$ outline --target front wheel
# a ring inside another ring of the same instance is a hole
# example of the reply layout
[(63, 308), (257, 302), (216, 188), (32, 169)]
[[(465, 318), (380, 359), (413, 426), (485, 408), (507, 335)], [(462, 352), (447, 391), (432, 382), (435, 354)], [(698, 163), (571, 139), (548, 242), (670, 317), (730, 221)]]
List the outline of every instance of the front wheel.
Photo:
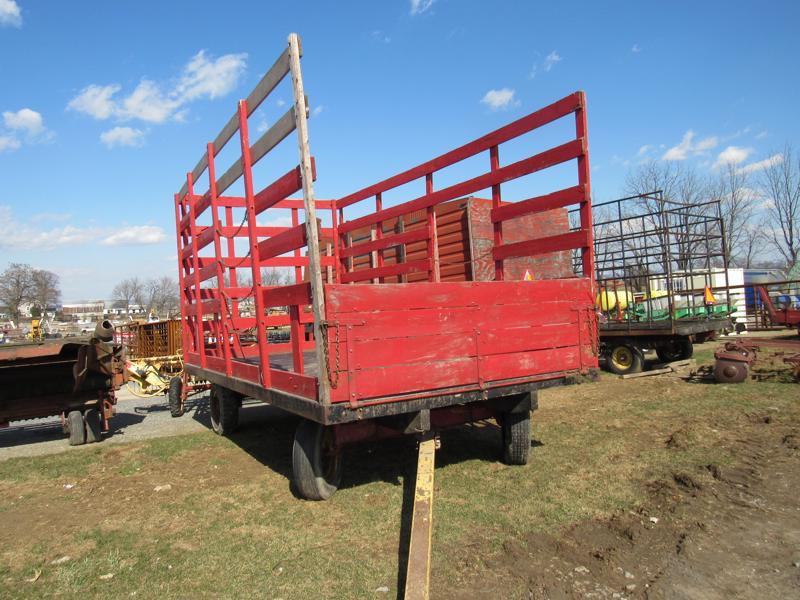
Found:
[(303, 498), (309, 500), (328, 500), (338, 488), (341, 480), (341, 470), (342, 462), (340, 453), (334, 448), (332, 428), (321, 425), (312, 421), (304, 420), (298, 426), (295, 434), (293, 448), (293, 478), (298, 494)]
[(168, 391), (168, 404), (171, 416), (175, 418), (182, 416), (185, 411), (182, 397), (183, 385), (183, 381), (181, 376), (175, 376), (170, 381)]
[(529, 456), (531, 444), (531, 423), (530, 412), (523, 413), (506, 413), (499, 419), (502, 432), (503, 454), (503, 459), (506, 464), (513, 465), (523, 465), (527, 464)]
[(69, 435), (69, 444), (73, 446), (81, 445), (86, 443), (86, 430), (85, 430), (83, 414), (77, 410), (71, 410), (67, 416), (67, 428)]
[(210, 417), (212, 428), (217, 435), (227, 436), (231, 435), (238, 427), (239, 417), (240, 398), (235, 392), (215, 384), (211, 386), (210, 397)]
[(614, 373), (620, 375), (638, 373), (642, 371), (644, 363), (644, 358), (642, 352), (634, 346), (629, 344), (619, 344), (612, 347), (608, 353), (606, 362), (609, 370)]

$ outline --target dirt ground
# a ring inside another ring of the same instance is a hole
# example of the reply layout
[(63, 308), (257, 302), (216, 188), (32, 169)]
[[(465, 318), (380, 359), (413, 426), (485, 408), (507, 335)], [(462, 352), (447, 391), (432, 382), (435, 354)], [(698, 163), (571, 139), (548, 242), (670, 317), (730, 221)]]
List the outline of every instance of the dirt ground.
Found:
[[(492, 422), (445, 432), (437, 456), (432, 577), (433, 598), (790, 598), (800, 594), (800, 385), (779, 380), (720, 386), (665, 376), (622, 380), (605, 374), (597, 383), (543, 391), (535, 418), (530, 465), (521, 468), (498, 463), (499, 432)], [(243, 409), (243, 429), (230, 440), (217, 437), (204, 426), (206, 408), (201, 398), (191, 414), (173, 421), (151, 401), (130, 400), (132, 415), (149, 404), (137, 435), (123, 432), (100, 444), (71, 449), (60, 438), (61, 452), (0, 459), (0, 597), (217, 597), (334, 598), (401, 597), (416, 455), (413, 439), (365, 445), (348, 453), (343, 485), (330, 502), (309, 504), (294, 497), (289, 485), (294, 420), (262, 406)], [(699, 362), (709, 362), (715, 344), (707, 344), (696, 352)], [(159, 434), (152, 440), (142, 424), (150, 422)]]

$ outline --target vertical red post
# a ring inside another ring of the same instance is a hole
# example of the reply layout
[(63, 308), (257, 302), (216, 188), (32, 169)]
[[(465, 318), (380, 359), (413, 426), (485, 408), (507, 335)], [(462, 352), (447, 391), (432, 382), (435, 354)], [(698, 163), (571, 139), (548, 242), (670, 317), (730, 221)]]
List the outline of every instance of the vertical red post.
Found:
[(588, 134), (585, 93), (581, 91), (579, 95), (579, 107), (575, 110), (576, 132), (576, 137), (583, 140), (583, 151), (577, 160), (578, 176), (579, 185), (584, 186), (585, 196), (580, 206), (581, 229), (586, 233), (587, 246), (583, 247), (581, 252), (583, 275), (590, 278), (594, 290), (595, 280), (592, 213), (591, 200), (590, 172), (588, 140)]
[(341, 283), (340, 254), (337, 212), (335, 201), (331, 199), (332, 238), (334, 270), (334, 281), (329, 283)]
[(194, 350), (194, 348), (190, 343), (190, 337), (188, 334), (189, 319), (187, 313), (187, 302), (184, 277), (184, 260), (182, 256), (184, 235), (181, 230), (182, 214), (182, 201), (179, 194), (175, 194), (176, 232), (176, 236), (179, 268), (178, 272), (179, 294), (181, 321), (181, 332), (182, 346), (185, 355), (190, 349)]
[[(230, 315), (231, 321), (231, 328), (230, 330), (233, 335), (233, 351), (238, 358), (243, 356), (238, 329), (239, 309), (239, 300), (231, 298), (231, 311)], [(227, 252), (226, 257), (230, 259), (235, 259), (235, 240), (236, 236), (233, 234), (227, 237)], [(229, 287), (234, 288), (238, 288), (238, 280), (236, 270), (233, 266), (228, 266)], [(231, 206), (225, 205), (225, 222), (226, 226), (231, 228), (234, 226), (233, 217), (233, 210)]]
[[(384, 266), (385, 262), (384, 253), (384, 249), (379, 249), (377, 252), (377, 267), (379, 268)], [(375, 199), (375, 209), (377, 213), (382, 210), (382, 192), (377, 192)], [(379, 221), (376, 225), (376, 240), (382, 239), (383, 235), (383, 222)], [(378, 281), (380, 283), (385, 283), (385, 278), (381, 277)]]
[(219, 319), (218, 336), (222, 346), (225, 363), (226, 375), (232, 376), (232, 363), (230, 341), (230, 333), (231, 325), (228, 313), (225, 278), (225, 269), (222, 261), (220, 233), (221, 223), (219, 215), (219, 205), (216, 182), (214, 156), (214, 143), (207, 143), (207, 167), (209, 179), (209, 195), (211, 204), (212, 220), (212, 226), (214, 230), (214, 251), (217, 269), (217, 296), (219, 303)]
[[(493, 223), (494, 239), (494, 247), (497, 248), (503, 245), (502, 222)], [(490, 147), (490, 159), (491, 171), (493, 172), (499, 169), (499, 150), (497, 145)], [(492, 204), (493, 208), (498, 208), (501, 204), (501, 189), (499, 184), (492, 185)], [(504, 279), (504, 273), (503, 260), (495, 260), (495, 281), (501, 281)]]
[[(434, 206), (427, 207), (427, 219), (428, 239), (427, 250), (429, 265), (429, 282), (440, 282), (439, 256), (438, 247), (438, 238)], [(432, 194), (433, 190), (433, 174), (429, 172), (426, 176), (426, 195)]]
[(191, 172), (187, 174), (187, 200), (189, 208), (190, 227), (190, 231), (192, 251), (192, 262), (194, 285), (194, 291), (195, 346), (200, 356), (200, 361), (201, 367), (205, 368), (207, 362), (205, 348), (205, 341), (203, 319), (203, 309), (201, 291), (200, 268), (199, 251), (197, 241), (196, 210), (196, 200), (194, 196), (193, 179)]
[(266, 318), (261, 280), (261, 264), (258, 246), (257, 223), (257, 216), (254, 204), (254, 195), (252, 175), (252, 165), (249, 141), (247, 104), (245, 100), (241, 100), (238, 107), (239, 127), (246, 213), (251, 265), (254, 302), (256, 315), (257, 337), (260, 365), (261, 382), (264, 387), (270, 387), (271, 380), (266, 323)]

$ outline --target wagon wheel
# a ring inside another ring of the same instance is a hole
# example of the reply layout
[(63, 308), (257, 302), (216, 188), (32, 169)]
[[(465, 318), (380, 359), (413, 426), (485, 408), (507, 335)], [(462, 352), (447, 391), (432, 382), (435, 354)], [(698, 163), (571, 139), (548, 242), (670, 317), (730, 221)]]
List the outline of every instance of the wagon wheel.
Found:
[(293, 461), (293, 479), (297, 492), (302, 498), (310, 500), (328, 500), (338, 488), (341, 480), (342, 464), (341, 455), (334, 446), (332, 428), (305, 419), (298, 426), (295, 434), (292, 457)]
[(86, 443), (86, 432), (84, 424), (83, 414), (78, 410), (71, 410), (67, 416), (67, 428), (69, 435), (69, 444), (73, 446), (80, 445)]
[(671, 340), (656, 348), (656, 352), (659, 359), (663, 362), (667, 363), (675, 361), (689, 359), (693, 354), (693, 343), (688, 339), (680, 339), (676, 340)]
[(170, 380), (167, 397), (171, 416), (175, 418), (183, 415), (185, 411), (185, 408), (182, 395), (184, 384), (182, 374), (171, 378)]
[(607, 355), (607, 366), (610, 371), (616, 374), (621, 375), (632, 373), (637, 373), (642, 371), (644, 360), (641, 351), (637, 348), (629, 344), (618, 344), (610, 349)]

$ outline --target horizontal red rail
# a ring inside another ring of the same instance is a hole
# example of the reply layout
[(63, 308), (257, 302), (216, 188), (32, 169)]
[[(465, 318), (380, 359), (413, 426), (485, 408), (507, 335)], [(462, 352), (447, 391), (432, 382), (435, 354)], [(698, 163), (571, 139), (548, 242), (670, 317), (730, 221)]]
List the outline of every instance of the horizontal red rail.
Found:
[(576, 92), (552, 104), (526, 116), (478, 139), (411, 169), (339, 199), (336, 208), (343, 208), (379, 193), (405, 184), (456, 163), (565, 116), (575, 111), (581, 104), (580, 93)]
[(262, 260), (276, 257), (287, 252), (304, 247), (307, 243), (306, 224), (302, 223), (300, 225), (287, 229), (280, 233), (263, 241), (258, 244), (259, 255)]
[(494, 222), (499, 222), (529, 214), (547, 211), (579, 203), (585, 201), (585, 186), (580, 185), (530, 199), (511, 203), (492, 209), (490, 218)]
[(532, 256), (582, 248), (587, 246), (590, 240), (588, 231), (579, 230), (574, 232), (503, 245), (493, 249), (493, 259), (500, 260), (515, 257)]
[(342, 283), (348, 283), (387, 277), (418, 272), (427, 272), (430, 266), (428, 259), (420, 260), (368, 269), (361, 269), (351, 272), (342, 274), (341, 279)]
[(446, 201), (466, 196), (502, 183), (578, 158), (586, 152), (583, 138), (579, 138), (569, 142), (477, 177), (418, 198), (339, 225), (339, 233), (351, 231), (385, 220), (427, 208)]
[(396, 246), (424, 240), (428, 238), (428, 233), (426, 229), (416, 229), (399, 234), (386, 237), (367, 242), (355, 244), (352, 246), (340, 249), (340, 256), (344, 258), (363, 255), (371, 252)]

